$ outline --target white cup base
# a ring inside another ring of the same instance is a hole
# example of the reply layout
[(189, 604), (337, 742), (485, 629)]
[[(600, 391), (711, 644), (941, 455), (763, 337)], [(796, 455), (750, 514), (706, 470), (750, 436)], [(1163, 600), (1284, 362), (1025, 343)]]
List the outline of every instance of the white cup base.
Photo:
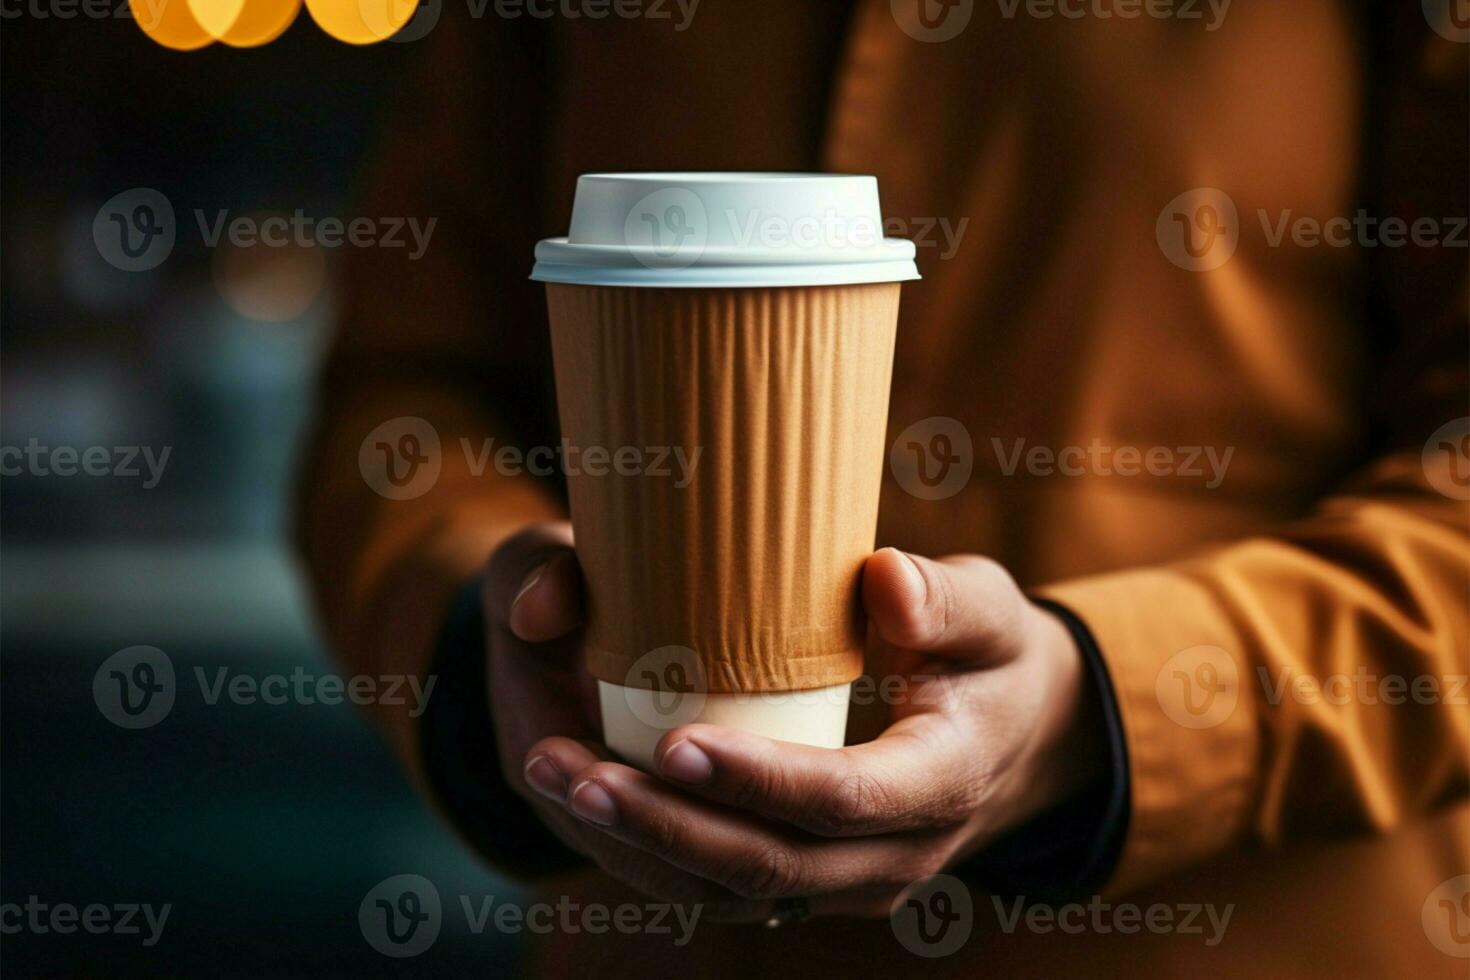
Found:
[(662, 736), (679, 725), (697, 722), (730, 727), (781, 740), (828, 748), (840, 748), (844, 744), (851, 683), (800, 691), (741, 694), (668, 694), (598, 682), (605, 743), (627, 762), (646, 771), (652, 771), (654, 750)]

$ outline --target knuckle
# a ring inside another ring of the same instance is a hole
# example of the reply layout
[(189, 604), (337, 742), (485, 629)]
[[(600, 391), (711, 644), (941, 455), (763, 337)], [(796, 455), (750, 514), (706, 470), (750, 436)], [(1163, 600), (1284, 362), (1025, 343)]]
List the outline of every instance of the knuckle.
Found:
[(952, 579), (953, 570), (948, 559), (941, 561), (925, 559), (914, 563), (924, 583), (924, 595), (921, 603), (905, 605), (894, 625), (895, 635), (893, 641), (903, 647), (922, 649), (942, 641), (959, 617), (959, 602)]
[(778, 764), (750, 766), (732, 778), (730, 790), (730, 802), (735, 808), (760, 811), (767, 808), (771, 802), (780, 799), (784, 780), (782, 772)]
[(671, 817), (660, 808), (654, 808), (635, 826), (634, 830), (647, 848), (657, 854), (664, 855), (679, 853), (686, 850), (681, 822)]
[(871, 773), (861, 769), (855, 769), (840, 776), (828, 792), (822, 795), (808, 815), (805, 829), (824, 836), (842, 836), (871, 825), (885, 823), (891, 813), (889, 793)]
[(1011, 577), (1005, 566), (992, 557), (984, 555), (970, 555), (968, 557), (978, 579), (990, 586), (998, 586), (1011, 582)]
[(937, 642), (948, 636), (954, 624), (960, 618), (959, 601), (951, 575), (942, 573), (936, 574), (925, 571), (929, 586), (926, 597), (925, 610), (929, 626), (929, 642)]
[(965, 779), (955, 784), (935, 790), (915, 806), (916, 819), (910, 823), (915, 828), (921, 827), (938, 830), (948, 830), (965, 823), (974, 815), (979, 805), (980, 791), (971, 779)]
[(932, 598), (926, 597), (924, 607), (909, 607), (901, 611), (894, 626), (894, 641), (898, 646), (908, 648), (920, 648), (926, 645), (934, 634), (929, 607)]
[(953, 815), (959, 822), (972, 816), (984, 803), (991, 789), (991, 779), (989, 766), (975, 768), (967, 777), (958, 784), (951, 802)]
[(930, 758), (939, 758), (944, 752), (942, 744), (951, 740), (964, 740), (968, 747), (963, 755), (951, 758), (942, 776), (938, 775), (927, 781), (931, 789), (910, 806), (916, 814), (922, 816), (922, 824), (929, 827), (945, 828), (964, 823), (971, 818), (984, 802), (988, 787), (988, 775), (993, 764), (990, 757), (993, 751), (986, 748), (990, 740), (976, 740), (961, 732), (945, 736), (916, 736), (916, 752)]
[(949, 828), (965, 823), (975, 811), (974, 794), (966, 787), (961, 787), (940, 796), (932, 806), (932, 817), (928, 822), (933, 826), (941, 828)]
[(628, 768), (617, 763), (605, 760), (598, 760), (573, 774), (572, 779), (576, 784), (588, 780), (594, 780), (605, 787), (616, 785), (622, 782), (621, 775)]
[(792, 849), (782, 844), (770, 843), (753, 855), (743, 855), (732, 861), (724, 876), (726, 886), (738, 895), (750, 899), (771, 899), (791, 894), (798, 888), (802, 875), (800, 859)]
[(1025, 603), (1019, 588), (1009, 570), (995, 559), (977, 555), (973, 560), (973, 573), (980, 592), (984, 597), (991, 634), (997, 637), (1013, 636), (1022, 619)]

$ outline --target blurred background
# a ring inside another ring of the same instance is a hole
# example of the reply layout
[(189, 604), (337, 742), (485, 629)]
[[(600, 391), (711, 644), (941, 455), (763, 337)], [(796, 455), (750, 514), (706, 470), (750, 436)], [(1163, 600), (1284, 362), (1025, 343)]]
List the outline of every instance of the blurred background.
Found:
[[(0, 172), (3, 176), (3, 288), (0, 292), (0, 444), (8, 448), (0, 501), (0, 903), (173, 903), (157, 949), (142, 948), (141, 937), (23, 932), (0, 936), (0, 971), (7, 976), (384, 974), (397, 965), (368, 946), (358, 926), (358, 904), (378, 880), (406, 871), (428, 876), (444, 896), (515, 898), (513, 887), (478, 866), (421, 805), (355, 705), (204, 703), (193, 674), (329, 673), (287, 544), (289, 478), (309, 405), (310, 382), (333, 317), (332, 271), (346, 249), (207, 247), (194, 215), (351, 217), (354, 187), (376, 134), (385, 97), (426, 47), (412, 26), (393, 41), (359, 48), (331, 40), (303, 12), (283, 36), (260, 48), (169, 52), (146, 37), (117, 1), (103, 5), (108, 17), (58, 16), (66, 5), (6, 3), (0, 39)], [(92, 697), (93, 676), (112, 653), (139, 644), (164, 650), (178, 674), (178, 698), (165, 720), (135, 732), (109, 723)], [(164, 262), (130, 272), (105, 259), (92, 234), (103, 204), (141, 187), (160, 192), (175, 212), (176, 243)], [(494, 930), (462, 935), (463, 916), (447, 915), (440, 939), (413, 963), (416, 975), (513, 973), (515, 940)], [(61, 475), (18, 458), (24, 447), (106, 447), (116, 465), (136, 446), (135, 475)], [(152, 482), (145, 452), (163, 465)]]

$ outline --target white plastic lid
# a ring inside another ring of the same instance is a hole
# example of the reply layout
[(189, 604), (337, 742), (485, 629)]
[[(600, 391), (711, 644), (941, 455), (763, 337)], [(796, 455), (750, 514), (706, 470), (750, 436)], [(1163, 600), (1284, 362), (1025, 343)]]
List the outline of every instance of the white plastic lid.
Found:
[(569, 235), (537, 243), (532, 280), (570, 284), (675, 288), (844, 285), (919, 279), (912, 241), (885, 238), (876, 180), (873, 176), (781, 173), (629, 173), (584, 175), (578, 180)]

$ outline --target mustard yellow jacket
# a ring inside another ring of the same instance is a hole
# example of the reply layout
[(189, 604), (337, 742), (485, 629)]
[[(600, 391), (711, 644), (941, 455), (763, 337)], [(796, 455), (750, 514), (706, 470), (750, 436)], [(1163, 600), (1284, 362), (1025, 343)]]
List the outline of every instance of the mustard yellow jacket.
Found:
[[(323, 373), (319, 423), (304, 453), (300, 539), (333, 644), (357, 671), (423, 671), (450, 597), (519, 524), (565, 515), (557, 491), (531, 478), (475, 474), (459, 443), (555, 444), (544, 297), (527, 276), (535, 239), (565, 232), (576, 175), (605, 170), (820, 170), (877, 174), (892, 233), (916, 239), (923, 280), (904, 287), (888, 439), (956, 419), (970, 443), (944, 496), (925, 500), (902, 452), (886, 470), (878, 542), (922, 553), (981, 552), (1001, 559), (1027, 586), (1068, 606), (1090, 627), (1111, 673), (1126, 739), (1131, 795), (1126, 841), (1102, 902), (1233, 908), (1223, 940), (1196, 933), (1006, 928), (1006, 910), (978, 897), (971, 941), (947, 959), (921, 960), (900, 946), (886, 922), (812, 922), (776, 932), (705, 925), (682, 950), (654, 937), (553, 935), (534, 959), (546, 973), (646, 972), (1033, 976), (1081, 970), (1147, 975), (1466, 976), (1470, 945), (1470, 812), (1467, 808), (1470, 639), (1470, 440), (1470, 253), (1466, 246), (1470, 48), (1418, 1), (1179, 2), (1170, 17), (1120, 15), (1130, 4), (801, 0), (705, 0), (660, 17), (465, 19), (446, 3), (417, 80), (403, 92), (362, 199), (363, 213), (439, 219), (426, 253), (370, 248), (353, 254), (340, 294), (340, 328)], [(400, 415), (428, 419), (442, 440), (442, 472), (430, 492), (410, 500), (385, 499), (363, 480), (358, 451), (368, 432)], [(414, 721), (390, 712), (383, 719), (411, 771), (418, 772)], [(621, 896), (619, 886), (589, 873), (551, 885), (560, 894)]]

